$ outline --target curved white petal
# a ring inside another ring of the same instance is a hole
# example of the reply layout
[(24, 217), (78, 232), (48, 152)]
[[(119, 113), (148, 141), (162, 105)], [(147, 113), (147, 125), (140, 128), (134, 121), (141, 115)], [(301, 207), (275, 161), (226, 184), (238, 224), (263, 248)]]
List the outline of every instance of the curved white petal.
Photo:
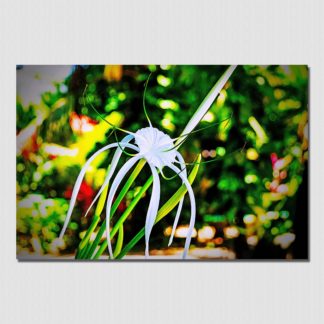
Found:
[(62, 238), (65, 232), (71, 217), (72, 213), (77, 197), (82, 181), (86, 172), (86, 171), (93, 160), (101, 153), (107, 150), (118, 146), (118, 143), (114, 143), (106, 146), (100, 149), (90, 157), (82, 168), (75, 183), (70, 201), (70, 203), (66, 218), (62, 229), (59, 238)]
[[(184, 195), (179, 202), (179, 203), (176, 215), (173, 226), (169, 241), (168, 246), (169, 246), (172, 244), (176, 228), (177, 227), (181, 212), (185, 195)], [(181, 173), (182, 171), (187, 179), (187, 174), (186, 165), (184, 160), (182, 156), (179, 152), (176, 152), (176, 157), (178, 158), (180, 165), (181, 169)]]
[(183, 255), (183, 259), (185, 259), (187, 255), (190, 246), (191, 238), (194, 227), (196, 215), (196, 206), (194, 194), (191, 186), (188, 180), (181, 171), (176, 166), (172, 165), (168, 166), (180, 176), (180, 177), (186, 186), (189, 196), (191, 204), (191, 215), (190, 220), (188, 233), (186, 238), (184, 250)]
[(153, 184), (152, 193), (150, 201), (146, 218), (145, 227), (145, 242), (146, 246), (145, 251), (145, 257), (147, 258), (149, 255), (149, 238), (156, 219), (157, 214), (159, 206), (160, 198), (160, 181), (159, 176), (155, 168), (155, 167), (150, 164), (149, 165), (150, 167), (152, 172), (153, 178)]
[(160, 169), (165, 166), (174, 162), (175, 158), (175, 152), (173, 142), (169, 135), (162, 132), (156, 128), (150, 127), (146, 127), (138, 130), (135, 134), (135, 143), (139, 148), (140, 152), (144, 157), (147, 161), (147, 162)]
[(106, 228), (107, 242), (109, 254), (110, 258), (113, 259), (113, 255), (111, 243), (110, 238), (110, 213), (112, 205), (112, 202), (119, 185), (127, 173), (136, 162), (140, 159), (141, 159), (141, 155), (136, 155), (126, 162), (117, 174), (111, 186), (107, 200), (106, 211)]
[(126, 148), (124, 147), (130, 148), (138, 152), (139, 151), (137, 147), (137, 146), (130, 144), (126, 143), (133, 139), (133, 135), (129, 135), (124, 138), (121, 141), (114, 155), (105, 179), (103, 184), (87, 210), (84, 216), (85, 218), (87, 215), (92, 207), (99, 198), (101, 194), (105, 188), (108, 184), (110, 180), (113, 175), (116, 168), (119, 160), (122, 153), (122, 149), (120, 148)]

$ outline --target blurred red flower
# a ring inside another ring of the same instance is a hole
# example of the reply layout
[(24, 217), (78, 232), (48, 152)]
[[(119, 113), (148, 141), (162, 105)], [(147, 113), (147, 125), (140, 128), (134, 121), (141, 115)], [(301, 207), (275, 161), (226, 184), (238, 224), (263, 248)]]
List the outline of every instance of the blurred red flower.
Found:
[[(95, 191), (93, 190), (91, 186), (89, 186), (84, 180), (81, 184), (79, 192), (77, 197), (77, 201), (81, 204), (81, 207), (84, 212), (86, 212), (86, 211), (90, 205), (95, 195)], [(73, 189), (74, 188), (70, 187), (64, 192), (64, 196), (66, 199), (70, 199), (72, 195), (72, 191)]]

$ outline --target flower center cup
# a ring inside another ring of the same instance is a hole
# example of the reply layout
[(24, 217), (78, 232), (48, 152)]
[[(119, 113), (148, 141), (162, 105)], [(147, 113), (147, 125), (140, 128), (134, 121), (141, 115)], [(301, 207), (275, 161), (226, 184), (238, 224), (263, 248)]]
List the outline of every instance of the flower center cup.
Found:
[(172, 140), (170, 136), (155, 128), (151, 127), (147, 127), (139, 130), (135, 133), (135, 142), (140, 150), (139, 154), (143, 156), (147, 161), (147, 162), (161, 170), (164, 166), (168, 166), (175, 162), (176, 155), (176, 151)]

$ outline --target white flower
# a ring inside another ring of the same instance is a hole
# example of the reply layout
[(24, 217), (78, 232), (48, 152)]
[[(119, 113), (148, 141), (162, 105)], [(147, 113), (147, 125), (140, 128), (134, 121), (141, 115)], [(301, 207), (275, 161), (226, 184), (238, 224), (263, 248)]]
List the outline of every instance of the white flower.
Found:
[[(90, 157), (81, 170), (74, 187), (67, 216), (62, 230), (60, 236), (62, 238), (69, 222), (80, 187), (86, 171), (93, 160), (101, 153), (112, 148), (117, 148), (103, 184), (101, 188), (91, 204), (85, 216), (100, 196), (104, 189), (108, 184), (114, 173), (122, 153), (125, 148), (133, 150), (134, 154), (121, 168), (116, 175), (110, 188), (107, 200), (106, 211), (106, 228), (108, 248), (110, 258), (113, 259), (113, 254), (110, 237), (110, 215), (113, 199), (122, 181), (133, 166), (141, 159), (145, 159), (151, 170), (153, 178), (153, 185), (151, 197), (146, 217), (145, 226), (145, 256), (149, 257), (149, 238), (158, 213), (160, 198), (160, 181), (159, 174), (165, 166), (170, 168), (176, 175), (180, 177), (188, 192), (191, 206), (191, 214), (189, 228), (185, 243), (183, 258), (186, 258), (189, 248), (196, 217), (196, 207), (194, 194), (191, 186), (187, 178), (186, 165), (183, 158), (176, 149), (181, 145), (185, 138), (196, 126), (206, 113), (222, 88), (236, 67), (231, 65), (225, 72), (207, 96), (197, 111), (193, 116), (185, 129), (179, 138), (175, 139), (171, 139), (168, 135), (153, 127), (149, 120), (149, 127), (140, 129), (135, 133), (127, 132), (128, 134), (121, 142), (110, 144), (102, 148)], [(179, 219), (183, 203), (184, 196), (179, 203), (170, 238), (169, 245), (172, 243), (174, 235)], [(130, 143), (134, 140), (134, 144)]]
[(147, 161), (149, 163), (161, 170), (164, 166), (168, 166), (175, 162), (176, 157), (176, 153), (172, 139), (166, 134), (156, 128), (150, 127), (139, 129), (135, 134), (135, 142), (138, 146), (140, 155), (141, 153)]

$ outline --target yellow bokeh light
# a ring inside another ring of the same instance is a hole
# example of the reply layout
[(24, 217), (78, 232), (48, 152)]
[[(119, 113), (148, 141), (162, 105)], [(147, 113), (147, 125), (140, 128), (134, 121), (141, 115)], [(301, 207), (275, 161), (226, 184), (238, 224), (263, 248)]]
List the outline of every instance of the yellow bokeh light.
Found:
[(248, 150), (247, 148), (246, 155), (247, 159), (252, 160), (257, 160), (259, 156), (258, 152), (253, 148), (249, 148)]
[(279, 212), (275, 211), (270, 211), (266, 213), (267, 219), (270, 220), (278, 219), (279, 217)]
[(209, 111), (209, 113), (208, 111), (202, 119), (202, 121), (211, 122), (213, 122), (215, 119), (215, 117), (213, 113)]
[(224, 89), (222, 90), (221, 90), (217, 98), (216, 102), (216, 106), (218, 107), (222, 107), (224, 105), (227, 95), (227, 93), (225, 89)]
[(237, 227), (233, 226), (229, 226), (229, 227), (224, 228), (224, 234), (227, 238), (232, 239), (230, 238), (235, 238), (239, 236), (239, 229), (238, 231)]
[[(180, 238), (186, 238), (188, 234), (189, 228), (190, 227), (186, 225), (182, 225), (178, 227), (175, 232), (175, 237)], [(193, 238), (197, 236), (197, 232), (194, 228), (191, 236)]]
[(216, 233), (216, 228), (212, 226), (203, 226), (202, 228), (198, 230), (198, 241), (201, 242), (205, 242), (209, 240), (213, 239)]
[(264, 129), (263, 128), (254, 116), (250, 116), (252, 117), (249, 117), (248, 121), (250, 125), (255, 132), (257, 136), (257, 140), (256, 141), (257, 147), (261, 147), (261, 146), (269, 141), (268, 137), (266, 134)]
[(177, 110), (179, 108), (179, 104), (175, 102), (172, 100), (165, 100), (161, 99), (158, 101), (158, 105), (159, 103), (160, 108), (164, 109), (168, 109)]
[(162, 75), (158, 75), (157, 78), (157, 80), (158, 84), (159, 84), (164, 87), (168, 87), (171, 83), (171, 79), (166, 77)]
[(168, 118), (163, 118), (165, 119), (162, 119), (161, 123), (164, 128), (170, 130), (170, 131), (174, 131), (175, 127)]
[(248, 214), (244, 216), (243, 219), (244, 223), (247, 225), (253, 224), (256, 220), (256, 216), (252, 214)]
[(255, 175), (253, 174), (249, 174), (245, 176), (244, 181), (248, 184), (255, 183), (258, 179), (259, 178)]
[(173, 227), (169, 226), (164, 230), (164, 235), (166, 236), (170, 236), (172, 232), (172, 228)]
[(258, 237), (256, 235), (252, 235), (252, 236), (247, 237), (247, 244), (252, 246), (256, 246), (258, 242)]

